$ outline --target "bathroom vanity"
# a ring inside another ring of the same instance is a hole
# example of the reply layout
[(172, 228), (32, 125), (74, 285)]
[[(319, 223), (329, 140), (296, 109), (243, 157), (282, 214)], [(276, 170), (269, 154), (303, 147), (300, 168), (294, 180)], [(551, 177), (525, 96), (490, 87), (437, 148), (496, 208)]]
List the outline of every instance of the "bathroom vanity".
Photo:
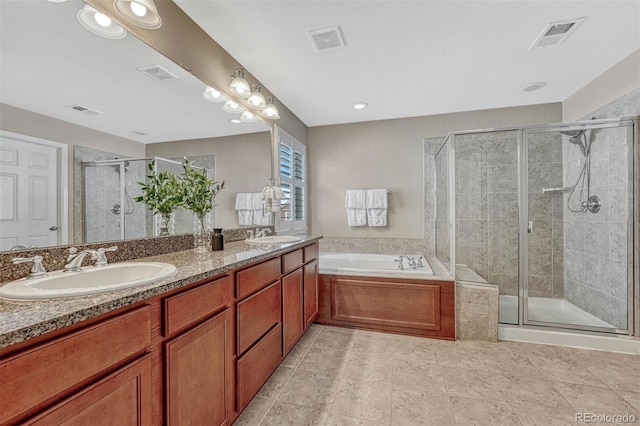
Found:
[(1, 333), (0, 366), (0, 424), (87, 424), (108, 416), (111, 424), (193, 424), (230, 425), (259, 390), (318, 314), (318, 238), (308, 237), (295, 244), (253, 247), (241, 242), (229, 243), (225, 251), (198, 256), (189, 251), (167, 254), (144, 259), (171, 263), (177, 266), (177, 275), (156, 284), (99, 295), (38, 302), (0, 302)]

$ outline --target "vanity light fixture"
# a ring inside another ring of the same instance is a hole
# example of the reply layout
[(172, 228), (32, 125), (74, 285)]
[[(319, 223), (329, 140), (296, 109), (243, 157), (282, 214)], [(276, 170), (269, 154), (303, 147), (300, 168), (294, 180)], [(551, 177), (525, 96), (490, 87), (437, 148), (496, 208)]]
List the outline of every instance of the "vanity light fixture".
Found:
[(224, 104), (222, 109), (226, 112), (231, 113), (242, 113), (244, 110), (245, 112), (244, 108), (237, 103), (231, 100), (227, 100)]
[(271, 96), (266, 99), (266, 105), (262, 112), (264, 115), (271, 119), (278, 119), (280, 118), (278, 110), (275, 104), (274, 98), (275, 97)]
[(254, 114), (249, 111), (245, 111), (241, 113), (240, 120), (243, 122), (247, 123), (256, 122), (260, 120), (260, 118)]
[(356, 110), (360, 110), (364, 109), (368, 107), (368, 103), (364, 102), (355, 102), (352, 107)]
[(124, 19), (133, 24), (142, 28), (149, 29), (158, 29), (162, 24), (162, 20), (159, 14), (158, 14), (156, 5), (153, 0), (114, 0), (114, 6), (116, 10)]
[(252, 107), (259, 108), (264, 108), (266, 105), (266, 100), (264, 96), (261, 92), (261, 84), (253, 84), (251, 94), (247, 100), (247, 101)]
[(216, 89), (212, 87), (207, 85), (202, 95), (203, 98), (208, 101), (213, 102), (225, 102), (227, 99), (221, 92)]
[(248, 82), (245, 78), (245, 70), (241, 68), (235, 70), (231, 76), (232, 80), (229, 87), (229, 91), (233, 94), (237, 95), (245, 99), (249, 98), (251, 94), (251, 88)]
[(86, 5), (78, 12), (77, 17), (78, 21), (88, 30), (100, 36), (111, 39), (120, 39), (126, 36), (127, 32), (120, 26), (116, 24), (107, 16), (89, 5)]

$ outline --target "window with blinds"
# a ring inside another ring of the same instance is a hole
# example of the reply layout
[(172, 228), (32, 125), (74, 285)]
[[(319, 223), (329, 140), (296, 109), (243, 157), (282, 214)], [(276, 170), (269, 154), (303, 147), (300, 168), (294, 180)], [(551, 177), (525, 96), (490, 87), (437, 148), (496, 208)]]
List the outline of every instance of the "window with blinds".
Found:
[(285, 231), (306, 230), (305, 194), (306, 186), (306, 147), (301, 143), (286, 133), (279, 129), (279, 170), (281, 186), (284, 197), (281, 201), (279, 223), (279, 231)]

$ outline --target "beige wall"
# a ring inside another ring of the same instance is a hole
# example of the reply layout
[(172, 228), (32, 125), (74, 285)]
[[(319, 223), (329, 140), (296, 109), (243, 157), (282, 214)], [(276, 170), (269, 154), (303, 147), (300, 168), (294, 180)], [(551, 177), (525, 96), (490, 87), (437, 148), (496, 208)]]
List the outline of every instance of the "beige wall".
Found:
[(216, 197), (216, 227), (229, 228), (238, 227), (237, 215), (235, 209), (235, 194), (239, 192), (261, 192), (271, 174), (271, 132), (265, 132), (225, 137), (150, 144), (146, 145), (146, 156), (156, 156), (170, 158), (189, 156), (216, 155), (216, 180), (225, 181), (225, 189)]
[(74, 221), (73, 194), (73, 147), (77, 145), (112, 153), (125, 157), (143, 157), (145, 151), (144, 144), (122, 138), (98, 131), (4, 104), (0, 104), (1, 129), (7, 131), (68, 145), (68, 219), (69, 241), (73, 241), (73, 225)]
[(563, 121), (575, 121), (630, 92), (640, 87), (640, 48), (588, 84), (569, 97), (562, 103), (563, 117)]
[[(352, 237), (424, 238), (423, 168), (423, 138), (443, 136), (452, 131), (555, 122), (561, 121), (562, 112), (560, 103), (549, 104), (458, 113), (310, 128), (308, 141), (310, 213), (311, 232), (316, 235)], [(346, 214), (344, 206), (344, 190), (356, 188), (386, 188), (391, 190), (388, 226), (383, 228), (358, 227), (348, 228), (346, 221)]]

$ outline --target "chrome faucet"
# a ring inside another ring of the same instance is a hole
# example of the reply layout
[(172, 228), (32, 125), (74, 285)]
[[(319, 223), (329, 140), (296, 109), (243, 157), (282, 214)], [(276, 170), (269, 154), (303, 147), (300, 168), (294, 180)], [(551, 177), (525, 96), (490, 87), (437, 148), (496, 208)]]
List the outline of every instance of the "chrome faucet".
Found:
[(78, 272), (82, 270), (81, 266), (84, 259), (87, 254), (90, 254), (93, 260), (97, 260), (100, 258), (100, 254), (97, 250), (91, 249), (86, 249), (78, 252), (76, 247), (72, 247), (68, 249), (70, 253), (67, 258), (67, 262), (64, 268), (64, 272)]
[(412, 258), (404, 254), (399, 256), (399, 258), (395, 260), (395, 262), (399, 262), (398, 269), (403, 270), (404, 270), (403, 260), (406, 259), (408, 264), (408, 267), (412, 269), (413, 270), (424, 267), (424, 265), (422, 261), (422, 256), (418, 256), (417, 258)]
[(99, 248), (96, 250), (98, 254), (97, 260), (94, 266), (96, 267), (100, 267), (105, 266), (108, 264), (108, 260), (106, 256), (106, 252), (113, 252), (117, 250), (119, 248), (116, 246), (110, 246), (112, 247), (104, 248)]
[(33, 264), (28, 277), (26, 278), (30, 279), (46, 277), (47, 276), (47, 272), (42, 264), (43, 258), (42, 256), (35, 256), (31, 257), (27, 257), (23, 258), (21, 257), (12, 259), (12, 264), (18, 264), (32, 262)]
[(260, 230), (256, 229), (255, 238), (261, 238), (266, 236), (266, 234), (268, 234), (272, 232), (271, 229), (267, 228), (264, 228)]
[(253, 229), (247, 231), (248, 235), (248, 239), (253, 239), (255, 238), (254, 231)]
[(407, 258), (407, 262), (408, 262), (410, 266), (410, 260), (408, 256), (404, 255), (400, 255), (398, 259), (395, 260), (395, 262), (399, 262), (398, 267), (399, 270), (404, 270), (403, 259)]

